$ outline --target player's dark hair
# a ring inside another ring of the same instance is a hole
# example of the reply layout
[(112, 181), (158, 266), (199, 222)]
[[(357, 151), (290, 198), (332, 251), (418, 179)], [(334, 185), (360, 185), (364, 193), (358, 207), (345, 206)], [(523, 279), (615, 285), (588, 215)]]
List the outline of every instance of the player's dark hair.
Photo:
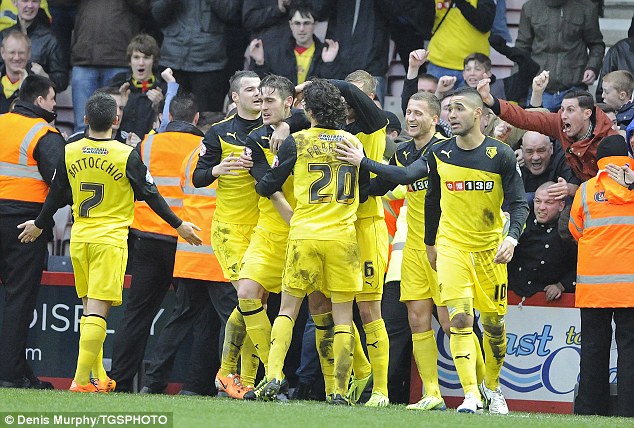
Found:
[(433, 115), (440, 116), (441, 111), (441, 107), (440, 102), (437, 97), (433, 94), (427, 92), (419, 91), (410, 97), (410, 102), (411, 100), (418, 101), (424, 101), (427, 105), (430, 111), (429, 112)]
[(270, 88), (279, 95), (282, 100), (285, 100), (288, 96), (296, 97), (296, 93), (294, 84), (287, 78), (282, 76), (276, 75), (267, 75), (261, 82), (259, 86), (260, 91), (262, 91), (262, 88), (266, 87)]
[(484, 107), (484, 104), (480, 95), (477, 90), (468, 86), (464, 86), (455, 90), (451, 96), (462, 96), (467, 97), (477, 102), (477, 107)]
[(85, 111), (86, 116), (90, 130), (97, 132), (104, 132), (110, 130), (117, 115), (117, 104), (112, 96), (101, 92), (96, 92), (87, 100)]
[(186, 92), (180, 92), (171, 100), (169, 107), (169, 112), (174, 120), (182, 121), (192, 123), (199, 110), (198, 102), (193, 94)]
[(592, 95), (588, 91), (579, 89), (572, 89), (564, 94), (563, 99), (577, 99), (580, 107), (584, 109), (594, 109), (594, 99)]
[(93, 93), (104, 93), (110, 95), (121, 95), (119, 88), (112, 86), (107, 86), (99, 88)]
[(19, 99), (26, 102), (35, 103), (35, 101), (39, 96), (46, 98), (48, 95), (51, 87), (55, 91), (56, 86), (49, 78), (37, 75), (29, 75), (24, 80), (19, 91)]
[(346, 113), (346, 109), (343, 103), (339, 89), (325, 79), (315, 79), (303, 90), (305, 109), (316, 120), (319, 125), (338, 128), (345, 122)]
[(253, 71), (247, 70), (237, 70), (232, 76), (229, 81), (230, 85), (230, 96), (234, 92), (239, 93), (241, 87), (241, 83), (244, 78), (259, 78), (258, 74)]

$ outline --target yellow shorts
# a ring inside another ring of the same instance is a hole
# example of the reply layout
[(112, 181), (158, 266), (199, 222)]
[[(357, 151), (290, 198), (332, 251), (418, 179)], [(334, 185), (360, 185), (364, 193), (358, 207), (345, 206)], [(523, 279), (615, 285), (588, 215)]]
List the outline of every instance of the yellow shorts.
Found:
[(437, 248), (437, 271), (441, 299), (444, 304), (449, 300), (460, 298), (474, 298), (474, 308), (482, 312), (495, 312), (503, 316), (507, 310), (507, 265), (492, 262), (498, 248), (477, 252), (471, 252), (440, 245)]
[(237, 281), (240, 276), (240, 269), (242, 265), (242, 259), (248, 248), (255, 225), (245, 224), (237, 224), (225, 223), (214, 220), (212, 223), (211, 237), (213, 250), (222, 269), (224, 276), (230, 281)]
[(243, 258), (239, 277), (253, 280), (259, 283), (266, 291), (274, 293), (280, 293), (282, 282), (282, 276), (285, 260), (285, 254), (288, 238), (287, 234), (283, 235), (269, 232), (257, 226), (253, 232), (249, 246)]
[(402, 256), (400, 296), (400, 301), (408, 301), (432, 299), (436, 305), (441, 305), (436, 272), (432, 268), (427, 257), (426, 251), (411, 248), (405, 245)]
[(125, 271), (128, 252), (127, 247), (119, 247), (111, 245), (76, 242), (70, 242), (70, 255), (74, 272), (76, 292), (79, 298), (87, 297), (92, 299), (112, 302), (113, 306), (121, 305)]
[(384, 279), (387, 266), (388, 254), (389, 246), (387, 226), (383, 218), (377, 216), (373, 217), (358, 219), (355, 223), (355, 225), (361, 258), (361, 267), (363, 275), (363, 289), (356, 297), (356, 301), (374, 301), (382, 299)]
[(284, 268), (282, 291), (292, 296), (300, 298), (319, 290), (329, 298), (331, 293), (357, 293), (362, 289), (362, 280), (358, 244), (354, 242), (319, 240), (289, 240), (286, 252), (286, 260)]

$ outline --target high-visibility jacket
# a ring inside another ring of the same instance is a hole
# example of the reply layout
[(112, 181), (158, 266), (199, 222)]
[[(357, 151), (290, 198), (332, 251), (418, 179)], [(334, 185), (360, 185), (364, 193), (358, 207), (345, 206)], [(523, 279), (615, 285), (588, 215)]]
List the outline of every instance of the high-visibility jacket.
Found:
[(14, 113), (8, 113), (0, 117), (0, 130), (4, 130), (0, 147), (0, 199), (16, 200), (30, 202), (43, 203), (48, 193), (49, 186), (43, 179), (38, 169), (37, 162), (33, 156), (34, 149), (41, 138), (48, 132), (59, 132), (41, 118), (32, 118)]
[(631, 158), (618, 156), (601, 158), (598, 162), (599, 172), (597, 176), (583, 183), (576, 193), (570, 213), (569, 230), (578, 242), (578, 257), (576, 295), (576, 306), (584, 308), (613, 308), (634, 307), (634, 263), (629, 262), (629, 257), (634, 251), (634, 192), (620, 185), (610, 178), (604, 168), (609, 163), (622, 165), (633, 162)]
[(202, 229), (198, 234), (202, 240), (202, 246), (192, 246), (179, 236), (177, 244), (173, 276), (179, 278), (186, 278), (210, 281), (227, 281), (214, 253), (211, 243), (211, 225), (216, 206), (216, 194), (217, 180), (207, 187), (201, 188), (195, 188), (191, 180), (193, 172), (198, 161), (200, 148), (197, 148), (188, 155), (183, 162), (180, 173), (180, 184), (183, 194), (182, 219), (191, 222)]
[(406, 186), (398, 186), (397, 188), (383, 196), (383, 203), (385, 214), (385, 220), (388, 227), (389, 241), (389, 252), (388, 265), (385, 279), (385, 283), (396, 281), (400, 281), (401, 275), (402, 253), (407, 235), (407, 222), (406, 218), (407, 206), (407, 202), (405, 198), (406, 190)]
[[(140, 144), (141, 159), (148, 169), (160, 193), (177, 216), (181, 216), (183, 200), (183, 195), (180, 184), (180, 168), (183, 161), (194, 149), (198, 148), (201, 142), (201, 136), (183, 132), (165, 132), (156, 134), (147, 135)], [(178, 232), (163, 220), (143, 201), (135, 201), (134, 220), (130, 228), (144, 232), (171, 236), (176, 237)]]

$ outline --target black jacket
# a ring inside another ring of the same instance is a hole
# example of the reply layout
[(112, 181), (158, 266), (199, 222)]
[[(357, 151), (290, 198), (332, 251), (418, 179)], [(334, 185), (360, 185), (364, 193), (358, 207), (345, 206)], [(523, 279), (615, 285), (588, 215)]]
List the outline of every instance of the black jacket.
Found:
[(386, 74), (388, 69), (389, 37), (387, 18), (381, 14), (374, 0), (363, 0), (359, 9), (355, 26), (354, 23), (356, 1), (351, 0), (323, 0), (323, 11), (330, 11), (326, 38), (336, 40), (340, 46), (337, 60), (338, 68), (337, 78), (343, 79), (350, 73), (357, 70), (364, 70), (374, 76), (382, 76)]
[(597, 101), (602, 101), (602, 82), (605, 75), (613, 71), (620, 70), (625, 70), (634, 73), (634, 34), (626, 38), (619, 41), (609, 49), (603, 61), (597, 85), (596, 96)]
[[(291, 37), (286, 44), (274, 44), (264, 45), (264, 65), (258, 66), (253, 60), (251, 63), (251, 69), (257, 72), (261, 78), (268, 74), (273, 74), (286, 77), (296, 85), (298, 84), (297, 77), (297, 64), (294, 51), (295, 47), (295, 40)], [(337, 64), (339, 55), (332, 63), (324, 63), (321, 58), (321, 55), (324, 44), (314, 35), (315, 51), (306, 77), (334, 78), (337, 74)]]
[[(68, 87), (69, 77), (69, 71), (65, 63), (62, 48), (51, 28), (50, 22), (44, 10), (40, 9), (35, 19), (27, 29), (27, 35), (31, 41), (31, 62), (40, 64), (49, 77), (56, 84), (56, 92), (62, 92)], [(2, 31), (2, 39), (10, 32), (15, 30), (20, 31), (20, 23), (17, 24)]]
[(233, 0), (152, 0), (151, 11), (153, 17), (163, 29), (164, 38), (161, 53), (160, 64), (165, 67), (192, 72), (205, 72), (222, 70), (227, 62), (226, 29), (225, 22), (234, 20), (240, 9), (241, 2)]
[[(64, 156), (64, 150), (65, 142), (60, 133), (48, 132), (40, 139), (34, 149), (33, 156), (37, 162), (38, 170), (44, 181), (50, 184), (54, 175), (57, 166), (59, 162)], [(0, 211), (1, 215), (18, 215), (23, 216), (27, 219), (33, 219), (38, 215), (42, 207), (41, 203), (10, 200), (0, 199)], [(42, 118), (48, 122), (52, 122), (56, 117), (55, 113), (47, 111), (31, 103), (21, 101), (17, 101), (13, 112), (31, 118)], [(9, 132), (13, 132), (13, 130), (0, 129), (0, 135)]]
[[(156, 114), (152, 106), (152, 102), (142, 90), (132, 84), (132, 74), (129, 72), (116, 74), (107, 85), (119, 88), (124, 82), (130, 82), (130, 92), (127, 103), (124, 109), (123, 118), (119, 127), (121, 135), (124, 140), (130, 132), (133, 132), (142, 139), (152, 129)], [(154, 85), (147, 90), (161, 87), (163, 95), (167, 94), (167, 87), (160, 77), (158, 72), (154, 73), (155, 80)]]
[(533, 217), (529, 217), (526, 224), (526, 228), (520, 238), (512, 259), (508, 266), (509, 289), (520, 296), (529, 297), (543, 290), (547, 285), (561, 282), (566, 292), (574, 292), (575, 288), (576, 274), (577, 250), (575, 244), (561, 239), (559, 235), (556, 221), (551, 224), (539, 224)]

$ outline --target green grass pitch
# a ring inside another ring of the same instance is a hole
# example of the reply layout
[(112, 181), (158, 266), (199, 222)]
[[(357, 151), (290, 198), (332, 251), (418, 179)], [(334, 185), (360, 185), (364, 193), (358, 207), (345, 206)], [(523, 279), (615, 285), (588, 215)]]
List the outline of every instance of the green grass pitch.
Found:
[[(173, 412), (174, 427), (193, 428), (199, 427), (212, 428), (216, 427), (271, 428), (294, 427), (305, 428), (318, 427), (337, 428), (358, 427), (362, 428), (381, 427), (407, 428), (412, 427), (457, 427), (464, 426), (469, 428), (484, 427), (512, 427), (516, 428), (531, 427), (557, 428), (562, 427), (590, 427), (595, 428), (625, 426), (634, 426), (634, 419), (594, 417), (513, 412), (506, 416), (457, 414), (453, 409), (442, 412), (418, 412), (406, 410), (404, 406), (394, 405), (383, 409), (356, 407), (333, 407), (323, 403), (302, 401), (285, 403), (243, 402), (222, 398), (194, 397), (159, 395), (117, 394), (81, 394), (62, 391), (44, 391), (0, 389), (0, 412)], [(3, 416), (0, 420), (0, 428), (6, 426)]]

